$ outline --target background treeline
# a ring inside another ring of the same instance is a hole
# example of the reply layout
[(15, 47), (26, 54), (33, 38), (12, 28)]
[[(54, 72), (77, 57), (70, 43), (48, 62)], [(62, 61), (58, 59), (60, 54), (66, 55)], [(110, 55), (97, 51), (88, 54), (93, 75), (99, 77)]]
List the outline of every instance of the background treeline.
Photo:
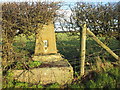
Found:
[[(11, 60), (12, 62), (13, 56), (10, 54), (13, 54), (12, 49), (13, 51), (12, 45), (14, 41), (14, 37), (19, 35), (22, 34), (29, 36), (37, 33), (37, 29), (42, 27), (44, 24), (48, 24), (49, 21), (53, 20), (54, 16), (58, 16), (55, 13), (55, 11), (59, 9), (58, 2), (49, 3), (45, 2), (17, 2), (19, 3), (13, 2), (15, 3), (4, 3), (2, 6), (2, 26), (3, 48), (2, 46), (3, 52), (3, 62)], [(71, 8), (72, 13), (69, 19), (64, 18), (64, 15), (61, 15), (64, 20), (65, 21), (63, 22), (67, 24), (62, 24), (64, 26), (61, 26), (67, 28), (67, 29), (69, 32), (72, 27), (72, 29), (77, 31), (81, 30), (82, 25), (86, 22), (88, 28), (93, 31), (95, 35), (101, 36), (114, 37), (118, 40), (120, 40), (120, 29), (119, 31), (120, 23), (120, 8), (119, 10), (120, 4), (118, 3), (113, 4), (109, 3), (105, 4), (102, 3), (94, 4), (79, 2), (77, 2), (75, 6)], [(11, 55), (11, 59), (10, 58)]]
[[(120, 33), (119, 35), (120, 31), (120, 2), (116, 3), (98, 3), (92, 4), (94, 3), (77, 2), (74, 7), (70, 7), (71, 13), (70, 19), (68, 19), (64, 18), (67, 15), (61, 15), (61, 17), (65, 19), (64, 20), (63, 28), (64, 27), (68, 28), (68, 30), (72, 28), (72, 29), (77, 31), (80, 30), (83, 24), (86, 23), (88, 28), (90, 28), (90, 30), (94, 32), (95, 35), (102, 36), (106, 36), (110, 37), (112, 36), (117, 38), (115, 39), (120, 39)], [(70, 31), (72, 31), (71, 29)]]

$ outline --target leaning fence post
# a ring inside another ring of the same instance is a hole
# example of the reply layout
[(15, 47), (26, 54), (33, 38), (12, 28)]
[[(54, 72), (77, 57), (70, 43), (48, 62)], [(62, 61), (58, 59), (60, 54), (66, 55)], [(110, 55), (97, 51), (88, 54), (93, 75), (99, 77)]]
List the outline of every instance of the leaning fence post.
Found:
[(87, 30), (86, 25), (85, 23), (82, 29), (80, 39), (81, 39), (80, 44), (81, 44), (80, 47), (81, 45), (80, 49), (81, 47), (80, 51), (81, 49), (80, 54), (80, 76), (83, 76), (84, 74), (84, 69), (85, 63), (85, 59), (86, 45), (86, 28)]
[(108, 47), (95, 36), (93, 32), (92, 32), (88, 29), (86, 29), (88, 35), (90, 35), (97, 43), (109, 53), (117, 60), (120, 61), (120, 57), (117, 55)]

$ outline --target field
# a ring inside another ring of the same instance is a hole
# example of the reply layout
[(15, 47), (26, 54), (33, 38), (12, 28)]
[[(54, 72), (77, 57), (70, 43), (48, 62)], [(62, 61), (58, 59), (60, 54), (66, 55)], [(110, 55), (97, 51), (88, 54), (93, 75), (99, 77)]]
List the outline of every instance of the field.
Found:
[[(56, 33), (56, 40), (58, 52), (59, 53), (70, 62), (74, 69), (74, 77), (73, 81), (71, 85), (65, 85), (64, 88), (120, 88), (120, 67), (119, 65), (113, 57), (102, 48), (93, 40), (89, 37), (87, 39), (86, 54), (85, 71), (85, 75), (83, 78), (79, 78), (80, 62), (79, 56), (80, 54), (79, 50), (80, 44), (79, 46), (80, 41), (79, 40), (79, 36), (68, 34), (70, 33)], [(22, 56), (26, 60), (29, 58), (34, 55), (35, 41), (35, 36), (30, 36), (28, 40), (25, 36), (21, 35), (21, 37), (16, 37), (15, 39), (14, 48), (18, 53), (22, 53), (21, 57)], [(13, 80), (9, 77), (13, 74), (10, 73), (9, 72), (7, 77), (10, 81), (8, 85), (4, 85), (4, 87), (13, 87), (22, 88), (20, 87), (27, 88), (60, 88), (61, 86), (56, 83), (51, 85), (46, 86), (38, 85), (30, 85), (27, 83), (17, 82), (11, 81)], [(120, 42), (114, 38), (107, 38), (107, 39), (104, 37), (98, 37), (98, 38), (109, 46), (116, 54), (120, 55)], [(19, 66), (20, 66), (20, 64), (16, 64)], [(18, 61), (20, 60), (19, 58)], [(21, 59), (23, 59), (22, 57)]]

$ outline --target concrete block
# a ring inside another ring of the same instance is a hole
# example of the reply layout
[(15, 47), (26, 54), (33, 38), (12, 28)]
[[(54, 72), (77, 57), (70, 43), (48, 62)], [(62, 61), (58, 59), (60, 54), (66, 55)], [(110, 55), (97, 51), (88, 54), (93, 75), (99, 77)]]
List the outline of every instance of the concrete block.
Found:
[(47, 55), (37, 55), (39, 56), (35, 55), (32, 59), (35, 61), (39, 61), (46, 62), (51, 62), (63, 60), (63, 59), (59, 53), (55, 54), (53, 54), (49, 55), (51, 54)]
[[(17, 80), (21, 82), (25, 82), (35, 84), (41, 83), (40, 84), (44, 85), (52, 83), (57, 83), (61, 85), (68, 84), (70, 84), (72, 82), (73, 76), (73, 69), (72, 67), (67, 60), (60, 60), (62, 61), (51, 62), (47, 62), (42, 65), (38, 68), (36, 68), (29, 70), (13, 70), (13, 77)], [(48, 66), (45, 66), (46, 65)]]

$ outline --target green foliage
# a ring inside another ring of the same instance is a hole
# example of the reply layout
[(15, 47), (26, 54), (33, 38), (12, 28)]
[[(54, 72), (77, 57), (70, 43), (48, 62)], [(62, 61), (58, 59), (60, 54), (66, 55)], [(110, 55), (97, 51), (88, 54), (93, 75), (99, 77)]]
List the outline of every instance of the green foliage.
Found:
[(71, 84), (73, 85), (69, 85), (68, 88), (75, 89), (77, 89), (80, 88), (78, 89), (83, 88), (85, 87), (81, 84)]
[[(81, 83), (81, 81), (75, 82), (74, 84), (70, 85), (68, 85), (68, 88), (107, 88), (109, 86), (111, 88), (117, 87), (118, 89), (120, 86), (120, 69), (118, 68), (114, 68), (113, 66), (112, 70), (109, 66), (109, 68), (105, 70), (103, 70), (103, 72), (98, 73), (93, 77), (89, 79), (91, 80), (86, 80), (86, 83)], [(74, 68), (75, 74), (75, 76), (79, 77), (79, 57), (79, 40), (78, 36), (69, 36), (68, 34), (64, 33), (57, 33), (57, 45), (59, 52), (65, 56), (66, 59), (67, 57), (70, 63), (71, 63)], [(102, 49), (98, 46), (96, 44), (91, 38), (87, 38), (87, 49), (86, 56), (87, 61), (92, 63), (92, 66), (96, 65), (96, 61), (94, 61), (99, 59), (96, 59), (93, 57), (100, 56), (101, 62), (97, 62), (100, 63), (98, 64), (103, 63), (106, 68), (108, 63), (110, 65), (111, 65), (111, 59), (109, 58), (105, 58), (102, 56), (111, 57), (108, 55), (106, 56), (105, 52), (97, 53), (98, 52)], [(34, 85), (30, 86), (26, 84), (17, 82), (15, 83), (11, 77), (11, 76), (7, 79), (6, 84), (3, 85), (4, 88), (14, 87), (16, 84), (17, 86), (15, 87), (27, 88), (47, 88), (45, 85), (45, 87), (41, 85)], [(21, 63), (25, 62), (24, 63), (27, 65), (32, 68), (39, 66), (43, 62), (28, 60), (29, 55), (23, 55), (24, 59), (25, 60), (23, 61), (22, 60), (23, 58), (18, 58), (18, 60), (17, 64), (18, 68), (16, 69), (24, 69), (21, 67), (25, 66)], [(118, 43), (120, 43), (114, 38), (110, 38), (109, 48), (110, 47), (112, 49), (119, 49)], [(23, 48), (21, 44), (20, 46), (20, 38), (19, 36), (15, 38), (16, 41), (14, 45), (16, 47), (20, 50)], [(23, 38), (22, 40), (30, 46), (32, 45), (32, 47), (34, 43), (27, 43), (28, 42), (35, 42), (34, 39), (28, 40), (30, 39), (25, 39), (25, 37), (23, 36), (24, 40)], [(48, 89), (53, 88), (59, 88), (60, 86), (56, 84), (54, 84), (49, 86), (48, 85)], [(104, 37), (103, 37), (99, 37), (104, 43), (105, 39)], [(90, 57), (87, 57), (94, 52), (95, 54)], [(28, 48), (33, 51), (35, 49), (31, 49), (31, 47), (27, 47)], [(92, 68), (86, 68), (86, 70), (90, 70)], [(26, 51), (29, 49), (26, 49), (22, 51)], [(104, 62), (104, 59), (108, 61)], [(26, 45), (24, 46), (26, 47)], [(19, 61), (20, 59), (21, 61)], [(88, 67), (87, 65), (86, 67)], [(21, 48), (18, 48), (19, 47)]]
[(115, 84), (116, 84), (114, 79), (107, 74), (109, 73), (103, 73), (99, 75), (98, 76), (96, 82), (96, 86), (99, 88), (115, 88)]
[(96, 88), (96, 83), (92, 80), (88, 81), (86, 84), (86, 88)]
[(14, 40), (15, 42), (13, 44), (15, 52), (19, 53), (23, 52), (22, 53), (26, 51), (27, 52), (23, 55), (27, 54), (25, 55), (29, 55), (34, 54), (35, 44), (35, 35), (34, 34), (30, 36), (26, 37), (28, 36), (21, 34), (20, 35), (15, 37)]
[(93, 77), (95, 79), (91, 80), (88, 81), (84, 84), (86, 88), (119, 88), (120, 80), (120, 68), (110, 68), (112, 69), (107, 69), (109, 70), (105, 72), (101, 72), (97, 74), (97, 75)]
[(64, 33), (58, 33), (56, 34), (57, 40), (57, 47), (60, 53), (64, 55), (66, 57), (64, 58), (70, 59), (75, 58), (77, 56), (78, 58), (79, 54), (79, 41), (78, 36), (70, 36), (69, 38), (68, 34)]
[(24, 65), (20, 62), (17, 62), (16, 67), (15, 69), (20, 70), (24, 69), (23, 66)]
[(120, 68), (114, 68), (110, 69), (109, 71), (107, 71), (109, 75), (111, 75), (113, 77), (115, 78), (113, 79), (120, 80), (120, 69), (119, 71)]
[(41, 65), (43, 63), (39, 61), (31, 61), (31, 63), (30, 61), (28, 65), (29, 67), (30, 68), (37, 67)]
[(120, 88), (120, 67), (116, 67), (118, 68), (113, 68), (108, 71), (107, 70), (108, 75), (110, 75), (115, 81), (117, 89), (118, 88)]
[(43, 86), (38, 84), (37, 87), (38, 88), (45, 88)]
[[(73, 66), (74, 70), (78, 72), (79, 70), (79, 54), (80, 56), (79, 50), (80, 44), (79, 46), (80, 41), (79, 43), (79, 37), (77, 36), (69, 36), (69, 34), (67, 33), (56, 33), (57, 41), (57, 46), (59, 53), (62, 53), (60, 54), (64, 55), (64, 57), (68, 59), (68, 60), (71, 64)], [(104, 64), (103, 60), (104, 61), (108, 61), (104, 63), (107, 63), (105, 64), (112, 62), (110, 61), (115, 61), (115, 59), (107, 52), (95, 42), (92, 38), (88, 37), (87, 36), (86, 47), (86, 63), (89, 63), (85, 65), (87, 66), (86, 67), (85, 69), (87, 70), (91, 68), (92, 65), (92, 68), (95, 64), (96, 66), (96, 61), (97, 61), (99, 60), (95, 57), (98, 56), (99, 56), (103, 63)], [(113, 50), (115, 50), (115, 53), (119, 55), (120, 49), (119, 44), (119, 40), (118, 42), (115, 38), (111, 37), (112, 38), (108, 38), (109, 43), (108, 46), (110, 48)], [(98, 37), (101, 41), (106, 43), (107, 41), (106, 42), (106, 37)], [(95, 65), (94, 70), (96, 67)], [(109, 61), (111, 62), (108, 62)]]
[(51, 85), (46, 88), (48, 90), (54, 88), (60, 88), (60, 85), (57, 83), (55, 83)]
[(28, 83), (24, 83), (20, 82), (21, 83), (16, 83), (15, 86), (15, 88), (28, 88)]
[[(102, 71), (104, 72), (96, 73), (94, 77), (90, 78), (90, 80), (86, 80), (86, 83), (81, 83), (81, 81), (76, 82), (72, 85), (69, 85), (69, 88), (104, 88), (108, 86), (109, 85), (111, 87), (119, 87), (120, 79), (120, 69), (118, 68), (112, 68), (112, 70), (109, 66), (108, 69), (104, 70)], [(75, 74), (75, 76), (79, 77), (79, 62), (78, 58), (79, 54), (79, 40), (78, 36), (69, 36), (68, 34), (64, 33), (57, 33), (57, 45), (59, 52), (65, 56), (65, 58), (69, 58), (69, 62), (71, 63), (74, 68)], [(96, 61), (95, 60), (99, 61), (96, 57), (96, 60), (94, 57), (98, 56), (96, 55), (100, 56), (101, 61), (99, 63), (98, 61), (99, 65), (98, 67), (100, 67), (101, 63), (103, 63), (104, 67), (101, 68), (106, 68), (108, 63), (108, 66), (111, 65), (111, 61), (108, 61), (110, 60), (106, 58), (105, 60), (107, 60), (105, 63), (104, 58), (101, 57), (104, 56), (104, 52), (100, 53), (96, 53), (99, 52), (100, 48), (100, 47), (95, 45), (97, 44), (90, 38), (87, 38), (87, 49), (86, 56), (89, 56), (90, 54), (95, 53), (92, 57), (87, 57), (86, 60), (92, 63), (92, 66), (96, 65)], [(37, 61), (33, 61), (29, 60), (31, 61), (24, 61), (25, 64), (32, 68), (35, 67), (39, 66), (42, 62)], [(113, 49), (119, 49), (118, 43), (119, 42), (114, 39), (116, 38), (110, 38), (110, 42), (112, 42), (108, 45)], [(18, 67), (18, 69), (22, 69), (23, 64), (22, 64), (20, 60), (17, 65)], [(48, 86), (50, 88), (59, 88), (59, 85), (55, 84)], [(6, 87), (13, 87), (14, 85), (12, 79), (10, 84), (9, 82), (9, 86)], [(44, 87), (40, 85), (39, 85), (32, 87), (40, 88)], [(104, 42), (105, 40), (104, 36), (99, 38)], [(24, 42), (29, 42), (29, 40), (27, 39), (22, 39), (26, 41)], [(19, 46), (21, 46), (17, 44), (17, 41), (15, 47)], [(16, 39), (16, 40), (20, 40), (18, 36)], [(86, 68), (86, 70), (92, 69), (90, 68)], [(33, 86), (28, 86), (28, 88), (31, 87)], [(24, 85), (20, 87), (25, 87)], [(27, 58), (26, 56), (26, 60), (28, 60)], [(32, 42), (31, 45), (33, 44)], [(34, 41), (33, 39), (32, 41)], [(108, 55), (107, 57), (109, 57)], [(87, 65), (86, 67), (88, 67)], [(95, 66), (94, 68), (96, 68)], [(95, 48), (96, 47), (96, 50)], [(90, 60), (92, 61), (89, 61)], [(92, 62), (93, 61), (95, 62)]]
[(2, 87), (5, 88), (10, 88), (14, 87), (13, 81), (14, 83), (13, 78), (13, 73), (10, 71), (8, 71), (6, 76), (3, 77), (3, 82)]
[(18, 61), (16, 64), (14, 69), (20, 70), (25, 69), (26, 69), (26, 66), (28, 70), (29, 69), (37, 67), (41, 65), (43, 63), (39, 61), (30, 61), (26, 62), (28, 61), (24, 62), (26, 61), (22, 62)]

